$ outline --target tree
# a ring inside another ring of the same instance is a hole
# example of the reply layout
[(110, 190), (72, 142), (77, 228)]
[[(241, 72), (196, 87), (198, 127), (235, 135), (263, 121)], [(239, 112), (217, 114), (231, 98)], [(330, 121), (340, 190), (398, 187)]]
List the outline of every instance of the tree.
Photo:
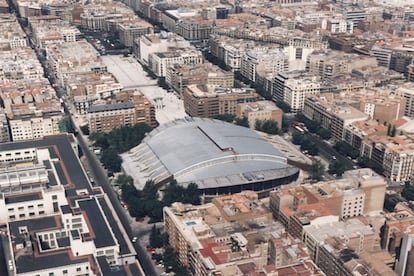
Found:
[(89, 135), (90, 133), (89, 126), (87, 125), (82, 125), (84, 126), (80, 126), (80, 129), (84, 135)]
[(153, 180), (148, 180), (145, 184), (143, 190), (142, 189), (143, 198), (145, 201), (156, 200), (158, 199), (158, 193), (157, 188)]
[(336, 160), (329, 164), (329, 167), (328, 172), (333, 175), (334, 174), (336, 174), (338, 176), (342, 176), (345, 171), (345, 167), (340, 161)]
[(249, 127), (249, 123), (247, 117), (242, 117), (244, 118), (236, 118), (235, 121), (236, 125), (247, 127)]
[(325, 167), (320, 160), (316, 159), (312, 159), (312, 164), (309, 171), (311, 179), (319, 181), (322, 180), (322, 176), (323, 176), (325, 171)]
[(166, 206), (170, 206), (172, 203), (177, 202), (183, 202), (184, 200), (184, 195), (185, 191), (184, 187), (181, 186), (177, 184), (176, 180), (173, 180), (166, 186), (164, 190), (163, 201)]
[(396, 127), (397, 126), (393, 125), (391, 131), (390, 130), (390, 135), (391, 137), (395, 137), (396, 133)]
[(120, 172), (121, 168), (122, 160), (115, 150), (111, 149), (106, 149), (108, 150), (103, 151), (102, 156), (100, 160), (104, 165), (107, 169), (113, 172)]
[(300, 145), (301, 144), (304, 137), (303, 134), (300, 133), (295, 131), (294, 133), (293, 131), (292, 138), (292, 143), (296, 145)]
[(277, 134), (279, 131), (278, 125), (276, 121), (272, 120), (256, 120), (255, 127), (256, 130), (264, 132), (270, 134)]
[(408, 182), (406, 182), (402, 191), (401, 194), (404, 198), (410, 201), (414, 200), (414, 187)]
[(163, 241), (161, 233), (159, 229), (155, 227), (157, 226), (154, 224), (151, 230), (149, 239), (149, 243), (152, 248), (159, 248), (163, 246)]
[(277, 101), (276, 104), (284, 113), (289, 113), (291, 112), (291, 108), (290, 105), (283, 101)]
[(236, 116), (232, 114), (226, 113), (224, 114), (219, 114), (215, 116), (214, 115), (214, 119), (216, 119), (227, 122), (232, 123), (234, 122)]
[(317, 133), (321, 139), (328, 140), (331, 138), (331, 131), (324, 128), (320, 128), (318, 132)]
[(198, 205), (201, 204), (201, 194), (197, 184), (193, 183), (191, 183), (187, 186), (184, 199), (184, 202), (189, 203), (194, 205)]

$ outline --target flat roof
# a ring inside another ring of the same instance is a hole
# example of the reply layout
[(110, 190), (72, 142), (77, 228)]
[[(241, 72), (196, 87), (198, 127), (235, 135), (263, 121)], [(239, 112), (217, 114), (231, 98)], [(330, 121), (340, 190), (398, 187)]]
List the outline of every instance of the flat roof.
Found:
[(18, 257), (16, 261), (16, 269), (17, 273), (26, 273), (39, 270), (43, 270), (52, 268), (65, 266), (73, 264), (82, 263), (89, 263), (89, 257), (81, 258), (79, 257), (71, 259), (68, 252), (63, 252), (59, 253), (50, 254), (43, 256), (32, 257), (34, 255), (23, 255)]
[(98, 105), (93, 105), (89, 107), (88, 112), (88, 113), (92, 113), (109, 111), (126, 109), (130, 109), (134, 108), (134, 104), (131, 102), (123, 102), (119, 103), (110, 104)]
[(10, 204), (28, 201), (38, 200), (42, 199), (42, 196), (40, 192), (35, 192), (37, 193), (30, 193), (19, 195), (14, 195), (16, 194), (6, 196), (5, 199), (6, 204)]
[[(76, 153), (72, 147), (73, 137), (72, 135), (66, 135), (62, 134), (62, 135), (47, 136), (42, 139), (18, 142), (4, 143), (0, 144), (0, 151), (18, 150), (28, 148), (48, 148), (51, 155), (55, 151), (55, 157), (60, 159), (61, 163), (54, 163), (55, 166), (62, 184), (67, 184), (69, 180), (65, 181), (67, 175), (70, 179), (70, 183), (74, 185), (78, 189), (87, 189), (92, 194), (92, 188), (87, 177), (84, 173)], [(63, 169), (58, 168), (63, 165), (68, 175), (64, 174)]]
[(99, 198), (98, 200), (101, 207), (112, 230), (114, 234), (117, 238), (118, 243), (120, 247), (120, 254), (123, 255), (127, 254), (131, 252), (128, 247), (127, 243), (122, 234), (117, 222), (116, 221), (105, 199), (103, 198)]
[(77, 201), (81, 210), (85, 211), (91, 225), (92, 230), (95, 232), (95, 236), (94, 240), (96, 248), (107, 247), (117, 245), (113, 237), (110, 229), (104, 218), (104, 216), (101, 211), (96, 200), (92, 198), (93, 199), (81, 200)]
[(48, 216), (50, 217), (37, 218), (25, 220), (15, 221), (9, 223), (9, 227), (10, 231), (11, 234), (17, 237), (21, 235), (19, 229), (19, 227), (27, 227), (28, 231), (28, 232), (33, 231), (48, 229), (54, 228), (58, 227), (57, 221), (57, 217), (55, 216)]

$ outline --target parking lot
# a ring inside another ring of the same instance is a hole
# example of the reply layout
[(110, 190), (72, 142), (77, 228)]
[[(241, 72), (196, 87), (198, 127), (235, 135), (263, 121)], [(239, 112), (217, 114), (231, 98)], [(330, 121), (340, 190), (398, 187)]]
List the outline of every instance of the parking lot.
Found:
[(151, 79), (143, 69), (141, 65), (132, 57), (116, 56), (102, 56), (103, 60), (107, 66), (109, 73), (110, 71), (125, 88), (135, 88), (139, 90), (148, 98), (152, 101), (156, 109), (156, 118), (159, 123), (162, 124), (169, 122), (176, 119), (183, 118), (187, 116), (184, 110), (184, 106), (182, 100), (178, 99), (176, 95), (168, 92), (157, 85), (157, 80)]

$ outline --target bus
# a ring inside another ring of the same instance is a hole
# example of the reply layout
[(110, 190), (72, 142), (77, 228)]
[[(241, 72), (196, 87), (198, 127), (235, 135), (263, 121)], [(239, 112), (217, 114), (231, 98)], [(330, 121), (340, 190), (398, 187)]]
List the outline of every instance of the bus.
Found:
[(305, 134), (305, 130), (302, 128), (298, 126), (294, 126), (294, 129), (300, 133), (303, 134)]

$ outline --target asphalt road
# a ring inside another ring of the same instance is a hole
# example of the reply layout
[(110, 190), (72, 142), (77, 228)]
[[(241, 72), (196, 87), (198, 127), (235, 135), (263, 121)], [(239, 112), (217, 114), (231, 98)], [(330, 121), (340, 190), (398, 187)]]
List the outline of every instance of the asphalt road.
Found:
[[(96, 183), (100, 185), (108, 196), (111, 201), (114, 208), (119, 218), (130, 238), (134, 237), (134, 232), (131, 228), (128, 216), (125, 211), (121, 205), (115, 192), (112, 188), (107, 178), (106, 172), (105, 172), (100, 163), (96, 158), (94, 154), (90, 151), (88, 146), (82, 135), (80, 133), (77, 136), (78, 143), (81, 148), (83, 153), (88, 161), (89, 169), (93, 176)], [(139, 243), (133, 243), (134, 246), (137, 253), (137, 257), (146, 275), (157, 275), (151, 261), (145, 251), (140, 245)], [(72, 117), (69, 117), (72, 122), (72, 126), (76, 127), (73, 121)], [(77, 129), (79, 132), (81, 131)]]
[(330, 162), (334, 161), (333, 160), (333, 156), (335, 156), (338, 161), (345, 165), (347, 169), (352, 169), (355, 164), (350, 160), (346, 157), (345, 157), (338, 152), (332, 147), (318, 137), (318, 136), (307, 133), (306, 132), (306, 137), (311, 141), (317, 145), (319, 149), (319, 155)]

